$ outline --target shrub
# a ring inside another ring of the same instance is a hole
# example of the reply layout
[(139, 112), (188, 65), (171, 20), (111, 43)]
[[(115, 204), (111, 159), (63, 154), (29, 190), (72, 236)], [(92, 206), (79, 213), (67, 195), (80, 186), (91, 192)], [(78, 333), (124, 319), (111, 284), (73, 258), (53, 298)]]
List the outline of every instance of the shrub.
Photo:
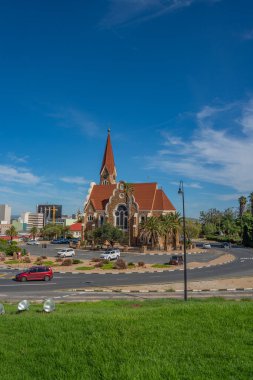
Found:
[(127, 263), (122, 259), (118, 259), (115, 264), (114, 267), (114, 269), (126, 269), (127, 267)]
[(43, 265), (43, 261), (42, 260), (38, 260), (38, 258), (35, 263), (37, 265)]
[(73, 264), (79, 264), (83, 262), (82, 260), (77, 259), (73, 259)]
[(61, 265), (64, 266), (71, 266), (73, 262), (73, 260), (71, 259), (65, 259), (62, 263)]
[(135, 264), (133, 262), (129, 262), (128, 265), (128, 267), (135, 267)]
[(102, 260), (99, 258), (93, 258), (92, 257), (91, 262), (99, 262)]
[(95, 264), (95, 266), (96, 268), (100, 268), (104, 265), (102, 261), (98, 262)]
[(45, 260), (47, 259), (47, 256), (41, 256), (42, 259)]
[(138, 267), (144, 267), (145, 263), (143, 261), (139, 261), (141, 262), (138, 262)]
[(59, 257), (58, 258), (57, 257), (55, 261), (58, 262), (63, 262), (63, 259)]
[(31, 263), (31, 261), (30, 257), (27, 256), (23, 257), (23, 261), (22, 259), (23, 263)]

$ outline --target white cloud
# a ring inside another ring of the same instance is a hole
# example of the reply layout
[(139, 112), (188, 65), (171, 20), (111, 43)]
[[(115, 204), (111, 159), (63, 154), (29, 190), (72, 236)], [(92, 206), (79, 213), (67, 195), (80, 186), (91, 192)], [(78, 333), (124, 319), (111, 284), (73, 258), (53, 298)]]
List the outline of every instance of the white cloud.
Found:
[[(183, 150), (180, 138), (178, 145), (172, 145), (167, 156), (165, 151), (149, 158), (149, 167), (171, 172), (178, 175), (182, 178), (188, 178), (194, 181), (200, 181), (227, 186), (232, 188), (239, 192), (249, 192), (253, 190), (253, 172), (252, 168), (253, 156), (253, 114), (252, 110), (253, 102), (252, 98), (248, 102), (241, 105), (240, 111), (240, 115), (235, 121), (234, 116), (238, 104), (231, 106), (214, 109), (210, 107), (204, 107), (196, 116), (197, 126), (190, 141), (187, 141), (187, 146)], [(231, 127), (239, 118), (240, 124), (237, 123), (237, 129), (236, 133)], [(171, 139), (169, 136), (164, 145), (169, 146)], [(226, 128), (221, 129), (220, 125), (226, 123)]]
[(40, 177), (36, 176), (24, 168), (15, 168), (10, 166), (4, 165), (0, 165), (0, 179), (2, 182), (17, 183), (30, 185), (34, 185), (39, 183), (40, 181)]
[(101, 20), (100, 26), (104, 28), (108, 28), (115, 26), (120, 26), (135, 22), (145, 22), (151, 19), (155, 18), (160, 17), (165, 14), (171, 12), (188, 7), (195, 3), (200, 2), (215, 3), (219, 1), (215, 0), (120, 0), (109, 0), (109, 8), (107, 13), (102, 21)]
[[(196, 183), (184, 182), (184, 187), (189, 188), (197, 189), (201, 189), (203, 187), (198, 183)], [(179, 187), (179, 182), (172, 181), (171, 184)]]
[(86, 178), (80, 177), (64, 177), (60, 178), (60, 180), (66, 183), (75, 184), (83, 185), (86, 184), (90, 183), (91, 181), (84, 179)]
[(19, 157), (14, 154), (15, 153), (10, 152), (7, 154), (7, 158), (12, 161), (18, 163), (26, 163), (29, 157), (27, 156)]
[(98, 136), (100, 132), (100, 129), (96, 122), (88, 115), (85, 113), (73, 108), (69, 108), (67, 109), (60, 110), (57, 112), (53, 113), (49, 113), (47, 116), (57, 120), (60, 126), (66, 128), (73, 128), (78, 129), (82, 133), (86, 135), (91, 137)]

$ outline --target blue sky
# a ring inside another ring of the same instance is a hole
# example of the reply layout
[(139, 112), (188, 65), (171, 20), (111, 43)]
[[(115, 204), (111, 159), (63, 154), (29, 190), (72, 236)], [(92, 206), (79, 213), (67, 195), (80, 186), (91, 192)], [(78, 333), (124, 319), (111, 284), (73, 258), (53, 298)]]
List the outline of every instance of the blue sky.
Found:
[(63, 205), (63, 212), (71, 214), (81, 208), (91, 181), (98, 182), (100, 169), (108, 127), (110, 126), (118, 177), (129, 182), (158, 182), (180, 212), (182, 203), (177, 193), (179, 181), (183, 179), (185, 186), (186, 214), (197, 218), (200, 211), (215, 207), (222, 209), (237, 207), (238, 196), (249, 194), (253, 189), (253, 2), (249, 0), (63, 0), (0, 0), (0, 7), (0, 193), (0, 203), (9, 203), (14, 214), (34, 210), (37, 203), (52, 202)]

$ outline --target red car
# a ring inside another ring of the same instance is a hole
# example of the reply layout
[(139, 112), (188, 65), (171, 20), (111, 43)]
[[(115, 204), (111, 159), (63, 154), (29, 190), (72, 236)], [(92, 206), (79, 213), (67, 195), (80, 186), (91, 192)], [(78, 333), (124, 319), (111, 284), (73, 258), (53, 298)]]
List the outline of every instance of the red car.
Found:
[(19, 273), (15, 277), (17, 281), (21, 281), (23, 282), (33, 280), (41, 280), (48, 281), (52, 279), (53, 277), (53, 271), (51, 267), (43, 266), (36, 266), (32, 267), (26, 271)]

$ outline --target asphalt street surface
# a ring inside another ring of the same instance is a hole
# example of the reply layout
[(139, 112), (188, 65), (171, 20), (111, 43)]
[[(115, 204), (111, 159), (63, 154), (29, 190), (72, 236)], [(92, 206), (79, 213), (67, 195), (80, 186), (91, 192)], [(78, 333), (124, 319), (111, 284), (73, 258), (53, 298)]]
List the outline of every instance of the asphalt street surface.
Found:
[[(88, 291), (91, 287), (97, 289), (108, 286), (112, 287), (115, 286), (130, 285), (151, 284), (168, 283), (168, 289), (170, 283), (177, 282), (183, 282), (183, 268), (175, 268), (175, 271), (163, 271), (158, 268), (157, 272), (149, 273), (139, 273), (101, 274), (92, 273), (88, 274), (80, 273), (55, 273), (53, 279), (49, 282), (38, 281), (22, 283), (12, 280), (18, 271), (6, 269), (0, 269), (0, 302), (5, 299), (6, 300), (26, 298), (43, 299), (48, 297), (61, 298), (67, 297), (72, 290), (76, 289), (80, 289)], [(204, 254), (188, 255), (188, 262), (195, 261), (201, 262), (210, 260), (217, 257), (221, 254), (228, 252), (236, 256), (236, 260), (230, 263), (203, 268), (199, 268), (188, 270), (188, 281), (196, 281), (249, 276), (253, 276), (253, 249), (233, 248), (229, 250), (219, 249), (211, 250)], [(122, 258), (135, 262), (142, 261), (153, 263), (163, 263), (168, 261), (170, 255), (154, 256), (122, 253)], [(98, 257), (100, 252), (85, 252), (77, 251), (76, 257), (82, 259), (86, 258)], [(31, 247), (30, 252), (34, 254), (42, 255), (40, 247)], [(49, 257), (56, 252), (55, 248), (49, 247), (45, 255)], [(95, 299), (100, 296), (92, 294), (90, 295), (91, 299)], [(107, 298), (111, 298), (109, 294), (104, 294), (100, 297)]]

